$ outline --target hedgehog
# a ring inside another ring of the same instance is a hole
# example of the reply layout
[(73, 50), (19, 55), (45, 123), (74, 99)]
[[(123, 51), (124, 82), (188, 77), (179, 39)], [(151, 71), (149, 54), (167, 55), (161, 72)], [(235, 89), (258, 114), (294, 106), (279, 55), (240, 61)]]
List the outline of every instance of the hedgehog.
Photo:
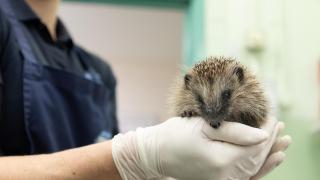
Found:
[(259, 128), (265, 122), (269, 109), (269, 105), (261, 85), (255, 76), (244, 66), (234, 59), (225, 57), (211, 57), (198, 63), (180, 79), (180, 83), (175, 83), (175, 92), (171, 98), (171, 109), (175, 116), (186, 117), (190, 117), (197, 116), (201, 117), (210, 124), (210, 126), (216, 129), (219, 128), (223, 121), (236, 122), (242, 123), (254, 127)]

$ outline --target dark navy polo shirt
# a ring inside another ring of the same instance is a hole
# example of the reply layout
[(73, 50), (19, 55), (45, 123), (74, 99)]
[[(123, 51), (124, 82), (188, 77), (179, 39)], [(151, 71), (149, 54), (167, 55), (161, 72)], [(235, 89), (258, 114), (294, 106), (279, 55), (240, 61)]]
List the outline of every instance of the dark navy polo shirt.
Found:
[[(6, 155), (10, 155), (27, 154), (29, 150), (29, 145), (25, 129), (23, 110), (22, 81), (22, 72), (23, 60), (17, 43), (7, 16), (0, 10), (0, 68), (3, 80), (2, 108), (2, 112), (0, 116), (0, 150)], [(81, 63), (80, 58), (87, 58), (91, 64), (90, 64), (101, 76), (104, 83), (111, 91), (112, 97), (109, 103), (114, 123), (113, 132), (114, 136), (118, 131), (116, 120), (115, 85), (116, 83), (115, 78), (111, 70), (110, 66), (95, 56), (76, 46), (61, 21), (59, 19), (56, 28), (57, 38), (54, 42), (51, 37), (47, 28), (27, 4), (24, 0), (15, 0), (10, 2), (13, 6), (18, 19), (21, 22), (26, 26), (32, 37), (39, 47), (39, 53), (46, 56), (39, 63), (79, 75), (84, 73), (84, 65)]]

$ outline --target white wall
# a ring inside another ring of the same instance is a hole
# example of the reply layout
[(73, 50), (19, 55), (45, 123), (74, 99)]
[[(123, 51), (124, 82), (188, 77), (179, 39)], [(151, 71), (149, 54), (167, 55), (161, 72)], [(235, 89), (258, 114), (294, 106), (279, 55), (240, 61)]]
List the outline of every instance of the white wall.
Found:
[[(318, 95), (319, 89), (317, 81), (317, 67), (320, 55), (320, 25), (316, 22), (320, 15), (320, 1), (312, 0), (304, 1), (292, 0), (206, 0), (206, 19), (207, 55), (224, 55), (236, 57), (241, 61), (249, 66), (257, 72), (261, 78), (270, 82), (275, 90), (280, 107), (289, 107), (291, 115), (298, 117), (302, 119), (315, 120), (318, 118)], [(265, 48), (262, 54), (258, 55), (254, 55), (248, 52), (246, 48), (249, 38), (253, 34), (258, 34), (264, 44)]]
[(138, 126), (144, 126), (153, 124), (166, 119), (166, 98), (170, 84), (178, 72), (181, 59), (182, 50), (182, 27), (183, 11), (178, 10), (147, 8), (94, 4), (63, 3), (60, 11), (60, 15), (69, 29), (76, 42), (107, 60), (112, 66), (118, 81), (118, 115), (120, 123), (120, 127), (123, 132), (132, 129)]

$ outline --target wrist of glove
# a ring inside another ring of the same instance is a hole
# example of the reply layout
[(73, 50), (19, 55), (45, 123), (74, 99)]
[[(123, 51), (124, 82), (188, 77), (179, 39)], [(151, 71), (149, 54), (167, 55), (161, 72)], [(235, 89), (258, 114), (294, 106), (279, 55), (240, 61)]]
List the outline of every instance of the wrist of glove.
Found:
[[(125, 134), (119, 134), (113, 138), (112, 149), (112, 153), (114, 161), (117, 167), (122, 179), (126, 180), (143, 179), (149, 179), (162, 177), (160, 166), (158, 160), (159, 160), (158, 155), (156, 142), (153, 136), (158, 127), (150, 127), (148, 128), (138, 128), (135, 132), (131, 131)], [(148, 147), (155, 147), (149, 154), (146, 153)], [(146, 156), (151, 156), (151, 158)]]
[[(278, 132), (278, 124), (275, 119), (268, 120), (268, 123), (261, 129), (253, 128), (242, 124), (229, 122), (224, 122), (219, 129), (213, 129), (200, 118), (172, 118), (161, 124), (155, 126), (144, 128), (139, 128), (135, 131), (129, 132), (125, 134), (120, 134), (114, 137), (112, 145), (112, 152), (114, 161), (123, 180), (151, 179), (166, 176), (182, 179), (212, 180), (213, 179), (249, 179), (258, 173), (259, 169), (263, 166), (276, 139)], [(261, 174), (265, 173), (268, 168), (264, 168), (265, 170)]]

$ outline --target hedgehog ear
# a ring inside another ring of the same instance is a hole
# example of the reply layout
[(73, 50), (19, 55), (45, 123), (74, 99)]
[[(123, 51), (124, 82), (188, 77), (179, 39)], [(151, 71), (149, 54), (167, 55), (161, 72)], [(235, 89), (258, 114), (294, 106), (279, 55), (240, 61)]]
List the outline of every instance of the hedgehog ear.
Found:
[(244, 79), (244, 72), (242, 67), (236, 67), (234, 70), (234, 74), (237, 76), (240, 83), (243, 83)]
[(190, 89), (190, 82), (192, 78), (193, 77), (189, 74), (186, 74), (184, 77), (184, 83), (186, 88), (189, 89)]

